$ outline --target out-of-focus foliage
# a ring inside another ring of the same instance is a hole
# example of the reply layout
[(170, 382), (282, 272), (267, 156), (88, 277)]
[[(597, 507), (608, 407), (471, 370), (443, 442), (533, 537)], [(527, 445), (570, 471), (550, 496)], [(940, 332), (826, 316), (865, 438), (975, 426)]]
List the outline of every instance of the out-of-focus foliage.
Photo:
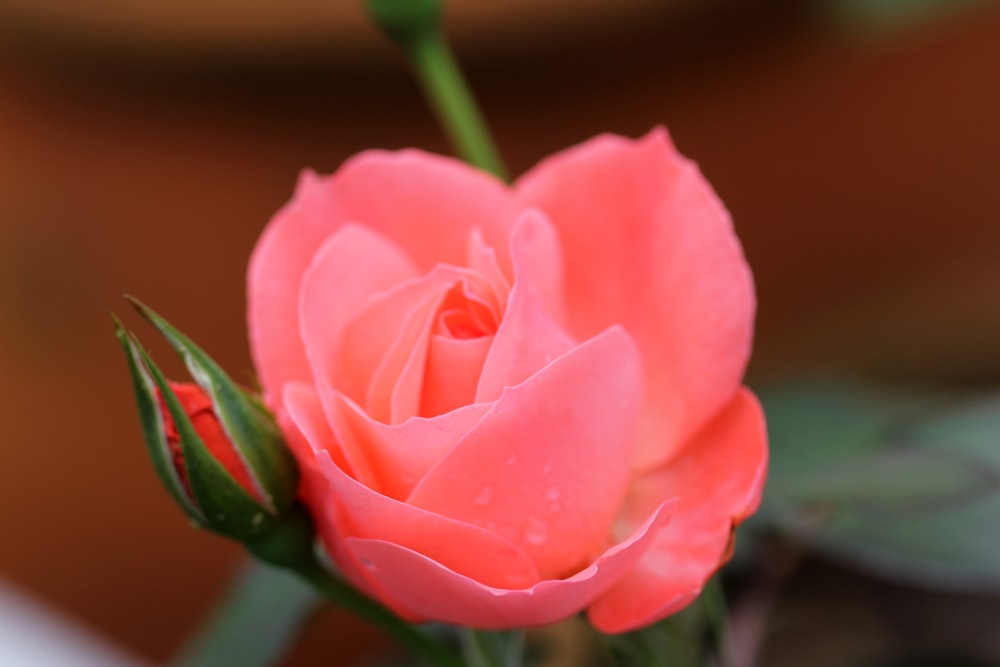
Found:
[(859, 20), (867, 24), (890, 26), (898, 23), (934, 17), (985, 4), (994, 0), (825, 0), (825, 4), (836, 14), (848, 19)]
[(171, 665), (189, 667), (210, 667), (223, 664), (247, 667), (266, 667), (273, 664), (285, 653), (300, 631), (302, 623), (321, 606), (321, 598), (311, 587), (290, 573), (249, 561), (231, 585), (231, 590), (206, 624), (203, 633), (193, 636)]
[(1000, 395), (959, 398), (933, 394), (895, 393), (848, 385), (812, 382), (761, 393), (769, 423), (772, 457), (771, 472), (762, 507), (753, 525), (768, 525), (802, 540), (810, 547), (847, 560), (885, 576), (927, 586), (1000, 591)]
[(886, 663), (875, 664), (870, 667), (992, 667), (991, 665), (977, 660), (958, 658), (951, 656), (942, 656), (933, 658), (903, 658)]

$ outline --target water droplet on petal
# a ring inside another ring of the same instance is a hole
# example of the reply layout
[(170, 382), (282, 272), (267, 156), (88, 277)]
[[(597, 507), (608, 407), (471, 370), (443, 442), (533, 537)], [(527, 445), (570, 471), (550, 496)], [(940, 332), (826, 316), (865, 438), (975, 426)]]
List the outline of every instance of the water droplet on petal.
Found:
[(491, 502), (493, 495), (493, 488), (489, 485), (485, 485), (480, 491), (474, 499), (475, 506), (485, 506)]
[(538, 519), (532, 517), (528, 519), (525, 527), (524, 536), (525, 541), (534, 546), (539, 546), (545, 543), (548, 537), (546, 524)]

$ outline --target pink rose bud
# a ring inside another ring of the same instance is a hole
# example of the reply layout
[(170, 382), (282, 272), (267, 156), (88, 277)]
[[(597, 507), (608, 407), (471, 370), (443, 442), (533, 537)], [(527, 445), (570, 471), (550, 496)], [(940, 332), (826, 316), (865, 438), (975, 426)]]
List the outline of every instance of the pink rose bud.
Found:
[(205, 353), (171, 325), (141, 304), (133, 302), (142, 315), (151, 322), (182, 357), (196, 383), (169, 382), (133, 336), (117, 324), (117, 334), (127, 355), (147, 447), (157, 473), (180, 506), (201, 527), (250, 544), (273, 529), (294, 503), (298, 482), (298, 469), (272, 417), (255, 396), (235, 384)]

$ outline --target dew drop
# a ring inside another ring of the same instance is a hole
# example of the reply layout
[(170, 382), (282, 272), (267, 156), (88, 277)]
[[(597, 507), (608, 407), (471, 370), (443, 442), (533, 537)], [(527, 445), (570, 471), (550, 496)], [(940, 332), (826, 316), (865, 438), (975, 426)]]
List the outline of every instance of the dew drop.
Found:
[(524, 536), (525, 541), (534, 546), (539, 546), (545, 543), (548, 537), (546, 524), (538, 519), (532, 517), (528, 519), (525, 527)]
[(489, 485), (485, 485), (479, 492), (474, 499), (475, 506), (484, 506), (490, 503), (493, 496), (493, 488)]

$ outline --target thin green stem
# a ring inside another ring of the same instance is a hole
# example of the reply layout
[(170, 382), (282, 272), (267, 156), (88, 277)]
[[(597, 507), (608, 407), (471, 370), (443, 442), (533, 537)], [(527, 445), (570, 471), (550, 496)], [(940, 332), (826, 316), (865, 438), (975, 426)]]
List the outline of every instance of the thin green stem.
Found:
[(729, 617), (727, 604), (718, 574), (707, 582), (702, 592), (701, 601), (708, 626), (710, 631), (720, 667), (727, 667), (728, 659), (726, 652), (726, 645), (729, 628)]
[(297, 504), (290, 509), (270, 531), (245, 544), (258, 559), (296, 574), (310, 584), (331, 602), (367, 621), (387, 634), (415, 654), (430, 667), (465, 667), (458, 656), (414, 626), (402, 620), (387, 608), (357, 590), (345, 581), (333, 575), (320, 561), (314, 547), (314, 531), (311, 517), (304, 506)]
[(488, 632), (465, 627), (462, 632), (464, 652), (467, 663), (472, 667), (523, 667), (523, 658), (524, 632), (520, 630)]
[(423, 91), (459, 156), (472, 165), (494, 174), (503, 180), (507, 180), (507, 173), (490, 133), (468, 85), (442, 34), (433, 31), (413, 40), (406, 49), (408, 57)]
[(333, 603), (367, 621), (394, 639), (401, 645), (411, 651), (430, 667), (464, 667), (464, 663), (453, 653), (423, 633), (418, 628), (405, 622), (392, 612), (330, 573), (317, 562), (313, 567), (299, 569), (297, 573), (301, 576)]

